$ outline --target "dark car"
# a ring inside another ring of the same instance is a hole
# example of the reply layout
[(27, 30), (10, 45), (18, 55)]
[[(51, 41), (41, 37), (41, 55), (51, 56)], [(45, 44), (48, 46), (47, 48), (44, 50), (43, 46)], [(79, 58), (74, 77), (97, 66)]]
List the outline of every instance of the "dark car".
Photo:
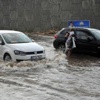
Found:
[[(73, 28), (74, 30), (75, 36), (76, 48), (72, 50), (75, 51), (81, 52), (94, 53), (100, 53), (100, 30), (92, 28)], [(55, 49), (64, 49), (65, 47), (65, 41), (66, 43), (65, 35), (67, 31), (68, 33), (69, 29), (70, 28), (64, 28), (59, 31), (54, 35), (55, 39), (53, 42), (53, 45)]]

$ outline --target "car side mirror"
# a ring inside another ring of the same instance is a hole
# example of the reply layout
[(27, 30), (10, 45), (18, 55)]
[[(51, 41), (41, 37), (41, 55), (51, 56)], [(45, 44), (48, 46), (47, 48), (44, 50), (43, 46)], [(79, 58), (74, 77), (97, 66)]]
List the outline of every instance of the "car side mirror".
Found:
[(91, 36), (88, 36), (87, 40), (88, 38), (88, 41), (91, 41), (95, 39)]
[(34, 39), (31, 39), (33, 43), (34, 41), (35, 43)]
[(35, 40), (31, 38), (30, 38), (32, 42), (35, 42)]

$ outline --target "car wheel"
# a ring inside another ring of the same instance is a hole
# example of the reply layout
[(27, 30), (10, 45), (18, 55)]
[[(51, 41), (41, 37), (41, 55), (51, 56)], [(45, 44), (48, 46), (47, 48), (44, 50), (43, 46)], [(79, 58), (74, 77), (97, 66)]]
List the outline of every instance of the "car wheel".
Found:
[(59, 50), (63, 50), (64, 52), (65, 48), (65, 45), (61, 44), (60, 44), (58, 48)]
[(53, 43), (54, 48), (57, 49), (58, 49), (59, 45), (57, 40), (56, 39)]
[(4, 61), (7, 62), (11, 61), (12, 60), (10, 55), (9, 54), (5, 54), (4, 57)]
[(65, 50), (65, 45), (63, 43), (59, 43), (59, 41), (55, 40), (53, 43), (54, 48), (57, 49), (61, 50)]

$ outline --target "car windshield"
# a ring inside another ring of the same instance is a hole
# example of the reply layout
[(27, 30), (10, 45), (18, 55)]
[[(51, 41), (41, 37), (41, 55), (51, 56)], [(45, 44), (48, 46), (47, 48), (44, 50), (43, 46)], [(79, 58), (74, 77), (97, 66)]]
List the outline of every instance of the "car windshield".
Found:
[(23, 33), (5, 33), (1, 35), (3, 36), (3, 37), (6, 42), (6, 43), (10, 44), (19, 43), (28, 43), (33, 41), (27, 36)]
[(95, 34), (96, 37), (100, 39), (100, 30), (96, 29), (91, 29), (90, 31), (94, 34)]

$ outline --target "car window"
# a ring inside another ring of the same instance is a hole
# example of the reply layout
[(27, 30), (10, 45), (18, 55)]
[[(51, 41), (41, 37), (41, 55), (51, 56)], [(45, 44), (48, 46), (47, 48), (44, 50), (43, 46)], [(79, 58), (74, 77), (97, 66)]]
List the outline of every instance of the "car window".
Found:
[(61, 31), (59, 35), (61, 36), (65, 36), (66, 34), (69, 30), (68, 29), (66, 30)]
[(0, 44), (4, 44), (4, 42), (0, 34)]
[(94, 34), (96, 38), (100, 39), (100, 30), (96, 29), (90, 29), (90, 31)]
[(87, 32), (81, 31), (76, 31), (76, 38), (78, 39), (87, 40), (87, 39), (89, 35), (88, 36)]
[(2, 41), (2, 37), (0, 35), (0, 41)]
[(4, 33), (6, 34), (2, 34), (3, 38), (5, 39), (6, 43), (26, 43), (31, 42), (31, 39), (24, 34), (22, 33)]

